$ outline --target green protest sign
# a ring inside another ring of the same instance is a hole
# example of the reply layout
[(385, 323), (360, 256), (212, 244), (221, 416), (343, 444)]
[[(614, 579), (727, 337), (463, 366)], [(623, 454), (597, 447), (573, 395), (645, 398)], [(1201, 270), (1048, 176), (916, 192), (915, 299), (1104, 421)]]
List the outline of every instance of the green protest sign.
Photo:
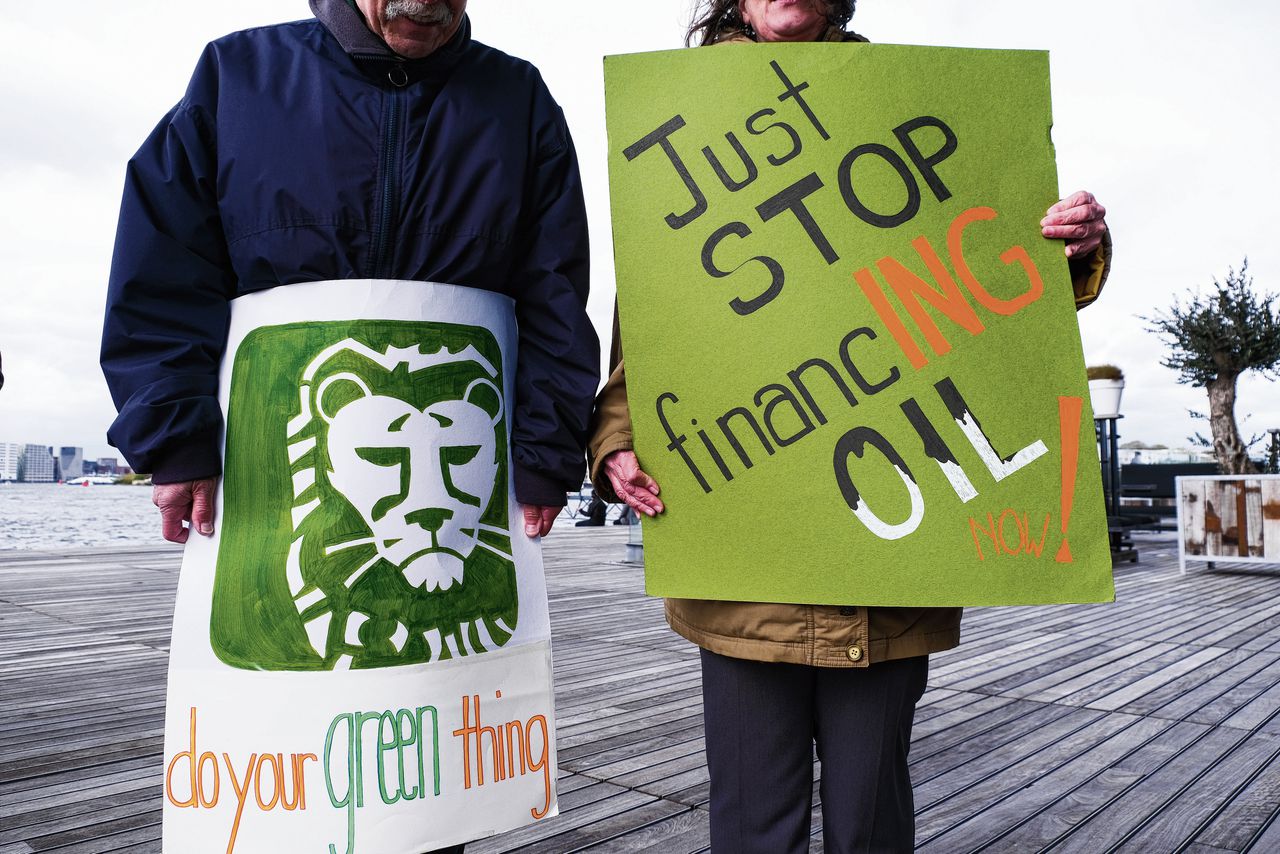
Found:
[(1070, 276), (1061, 243), (1042, 238), (1038, 222), (1058, 196), (1052, 141), (1047, 53), (860, 44), (732, 45), (605, 59), (611, 195), (620, 320), (637, 454), (661, 485), (667, 512), (645, 524), (647, 590), (654, 595), (739, 600), (872, 605), (963, 605), (1110, 601), (1114, 596), (1101, 488)]

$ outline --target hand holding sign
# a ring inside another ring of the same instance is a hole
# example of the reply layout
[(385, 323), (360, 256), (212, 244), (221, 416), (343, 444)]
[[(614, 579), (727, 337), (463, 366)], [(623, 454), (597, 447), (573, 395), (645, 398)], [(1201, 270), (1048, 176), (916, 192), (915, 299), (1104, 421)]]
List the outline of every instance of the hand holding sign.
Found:
[(526, 504), (521, 505), (526, 537), (533, 537), (546, 536), (550, 531), (561, 508), (556, 506), (549, 506)]
[(604, 461), (604, 470), (616, 494), (633, 510), (651, 517), (663, 512), (664, 506), (657, 496), (660, 490), (657, 482), (640, 468), (636, 454), (629, 450), (619, 450), (607, 456)]
[(1077, 191), (1050, 207), (1041, 222), (1042, 234), (1047, 238), (1066, 238), (1065, 254), (1069, 258), (1081, 256), (1097, 249), (1107, 228), (1105, 221), (1106, 210), (1088, 191)]
[[(164, 484), (156, 484), (153, 488), (153, 502), (160, 511), (162, 519), (162, 536), (171, 542), (185, 543), (192, 529), (205, 536), (213, 535), (214, 499), (218, 481), (217, 476), (192, 481)], [(191, 523), (189, 527), (183, 525), (184, 520)]]

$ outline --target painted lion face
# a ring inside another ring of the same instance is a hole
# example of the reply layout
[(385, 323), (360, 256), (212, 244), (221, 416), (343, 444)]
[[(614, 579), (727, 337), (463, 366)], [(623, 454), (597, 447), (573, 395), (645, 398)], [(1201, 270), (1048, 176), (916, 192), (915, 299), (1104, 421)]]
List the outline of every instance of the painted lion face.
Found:
[(386, 395), (370, 394), (357, 397), (333, 412), (323, 412), (329, 423), (327, 448), (331, 466), (329, 481), (363, 517), (381, 557), (399, 569), (410, 586), (428, 591), (447, 589), (463, 579), (464, 563), (476, 545), (484, 509), (490, 504), (498, 468), (495, 428), (498, 417), (468, 399), (439, 401), (420, 410), (406, 401)]
[(297, 408), (288, 423), (287, 455), (295, 500), (290, 511), (294, 531), (283, 574), (311, 648), (332, 669), (416, 661), (436, 661), (499, 648), (514, 634), (519, 602), (509, 531), (505, 404), (499, 368), (469, 342), (452, 349), (442, 344), (370, 345), (345, 337), (318, 352), (302, 372)]

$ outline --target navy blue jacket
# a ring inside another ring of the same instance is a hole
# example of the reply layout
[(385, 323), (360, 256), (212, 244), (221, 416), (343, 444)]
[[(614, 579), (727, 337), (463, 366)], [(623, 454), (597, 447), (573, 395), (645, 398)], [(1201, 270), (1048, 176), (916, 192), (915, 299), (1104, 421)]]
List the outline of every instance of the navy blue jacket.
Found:
[(217, 376), (226, 341), (231, 298), (298, 281), (377, 278), (447, 282), (502, 293), (515, 299), (519, 339), (512, 440), (517, 498), (530, 504), (564, 504), (564, 493), (581, 485), (587, 424), (598, 379), (598, 340), (585, 312), (588, 283), (587, 227), (577, 162), (563, 115), (533, 66), (472, 40), (465, 19), (453, 40), (423, 60), (407, 61), (390, 52), (345, 0), (312, 0), (318, 19), (234, 33), (207, 46), (182, 101), (163, 119), (128, 165), (106, 307), (101, 363), (119, 413), (107, 436), (136, 470), (151, 472), (156, 483), (183, 481), (220, 473)]

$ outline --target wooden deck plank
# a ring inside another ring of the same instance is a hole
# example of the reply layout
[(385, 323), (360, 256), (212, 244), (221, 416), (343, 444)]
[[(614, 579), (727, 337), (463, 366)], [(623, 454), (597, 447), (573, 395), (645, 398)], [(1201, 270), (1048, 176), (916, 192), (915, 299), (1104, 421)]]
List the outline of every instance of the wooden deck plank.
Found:
[(591, 854), (638, 854), (642, 852), (662, 852), (666, 854), (691, 854), (709, 847), (710, 842), (708, 814), (703, 810), (690, 808), (648, 826), (588, 848)]
[(523, 844), (519, 850), (528, 854), (567, 854), (591, 849), (596, 842), (625, 839), (636, 831), (642, 831), (660, 820), (678, 814), (690, 812), (690, 808), (668, 801), (654, 799), (612, 814), (547, 838), (533, 844)]
[(84, 854), (117, 850), (123, 845), (159, 839), (160, 831), (160, 816), (153, 811), (114, 816), (91, 825), (82, 826), (29, 839), (28, 844), (37, 852), (61, 850), (65, 854)]
[(1015, 701), (991, 713), (982, 715), (962, 726), (953, 726), (917, 741), (913, 737), (912, 758), (918, 764), (936, 766), (941, 762), (958, 760), (989, 744), (994, 745), (1017, 737), (1029, 727), (1044, 724), (1068, 712), (1070, 708), (1019, 701)]
[(1194, 837), (1196, 843), (1216, 848), (1237, 851), (1246, 850), (1254, 836), (1259, 834), (1280, 815), (1280, 758), (1274, 758), (1251, 777), (1245, 778), (1232, 799), (1212, 817)]
[[(1222, 746), (1221, 742), (1230, 740), (1230, 736), (1202, 726), (1183, 722), (1175, 724), (1127, 753), (1124, 757), (1091, 775), (1064, 793), (1059, 789), (1060, 797), (999, 840), (999, 845), (1010, 850), (1043, 850), (1071, 836), (1075, 830), (1088, 824), (1101, 836), (1109, 835), (1107, 828), (1090, 820), (1179, 755), (1207, 737), (1213, 738), (1212, 746)], [(1089, 833), (1075, 837), (1075, 843), (1082, 845), (1093, 842)], [(1091, 854), (1107, 850), (1103, 844), (1094, 844), (1088, 849)]]
[(1146, 815), (1118, 850), (1138, 854), (1153, 850), (1174, 850), (1186, 840), (1197, 838), (1200, 830), (1222, 811), (1259, 771), (1280, 754), (1280, 740), (1260, 735), (1254, 738), (1242, 740), (1230, 753), (1197, 778), (1185, 781), (1185, 775), (1172, 774), (1174, 781), (1182, 783), (1182, 788), (1165, 806), (1153, 815)]
[(914, 786), (921, 792), (916, 801), (918, 809), (926, 806), (925, 792), (952, 793), (970, 788), (979, 782), (997, 774), (1026, 756), (1035, 754), (1061, 740), (1071, 738), (1103, 716), (1100, 712), (1045, 705), (994, 732), (982, 732), (946, 751), (924, 759), (912, 759), (911, 773)]
[(77, 828), (93, 826), (116, 818), (149, 812), (155, 814), (155, 805), (148, 795), (131, 801), (125, 801), (98, 809), (70, 811), (60, 810), (53, 816), (40, 821), (19, 824), (15, 822), (6, 824), (0, 831), (0, 845), (41, 837)]
[(1128, 703), (1122, 709), (1133, 714), (1157, 714), (1163, 717), (1181, 718), (1215, 701), (1244, 680), (1274, 663), (1278, 657), (1269, 654), (1233, 649)]
[[(1144, 834), (1130, 835), (1155, 812), (1164, 815), (1173, 801), (1193, 781), (1204, 776), (1206, 771), (1241, 744), (1242, 734), (1218, 728), (1206, 732), (1191, 744), (1169, 756), (1166, 761), (1120, 792), (1086, 819), (1072, 827), (1055, 851), (1088, 854), (1112, 850), (1124, 843), (1145, 845), (1159, 842), (1159, 833), (1153, 839)], [(1216, 793), (1205, 791), (1200, 793), (1201, 799), (1211, 803)]]
[[(917, 839), (922, 851), (947, 852), (976, 850), (1016, 831), (1021, 825), (1035, 819), (1067, 792), (1087, 781), (1132, 750), (1134, 743), (1142, 743), (1171, 727), (1171, 722), (1107, 713), (1073, 735), (1031, 755), (1022, 756), (1001, 771), (998, 777), (989, 777), (959, 792), (926, 783), (917, 790), (917, 801), (928, 801), (928, 805), (917, 808)], [(997, 844), (995, 850), (1038, 850), (1033, 844), (1021, 849)]]
[(1130, 678), (1124, 685), (1118, 686), (1110, 693), (1089, 702), (1088, 707), (1110, 711), (1121, 710), (1130, 703), (1135, 702), (1179, 677), (1209, 665), (1215, 660), (1229, 651), (1220, 648), (1208, 647), (1182, 654), (1181, 658), (1137, 679)]
[[(1018, 692), (1018, 696), (1023, 696), (1027, 699), (1043, 702), (1061, 702), (1070, 697), (1076, 697), (1088, 691), (1095, 691), (1099, 694), (1105, 693), (1105, 685), (1110, 684), (1117, 680), (1123, 681), (1125, 674), (1158, 656), (1169, 653), (1173, 648), (1172, 644), (1156, 643), (1125, 646), (1126, 653), (1119, 656), (1108, 654), (1098, 657), (1093, 668), (1085, 668), (1074, 673), (1065, 680), (1056, 681), (1029, 693)], [(1104, 686), (1101, 690), (1096, 688), (1100, 685)]]
[[(638, 806), (658, 802), (652, 796), (604, 783), (597, 783), (584, 789), (569, 793), (563, 799), (561, 815), (551, 820), (534, 824), (509, 833), (467, 844), (468, 854), (496, 854), (509, 851), (545, 848), (543, 844), (621, 813), (627, 812)], [(672, 809), (678, 809), (679, 805), (672, 805)]]

